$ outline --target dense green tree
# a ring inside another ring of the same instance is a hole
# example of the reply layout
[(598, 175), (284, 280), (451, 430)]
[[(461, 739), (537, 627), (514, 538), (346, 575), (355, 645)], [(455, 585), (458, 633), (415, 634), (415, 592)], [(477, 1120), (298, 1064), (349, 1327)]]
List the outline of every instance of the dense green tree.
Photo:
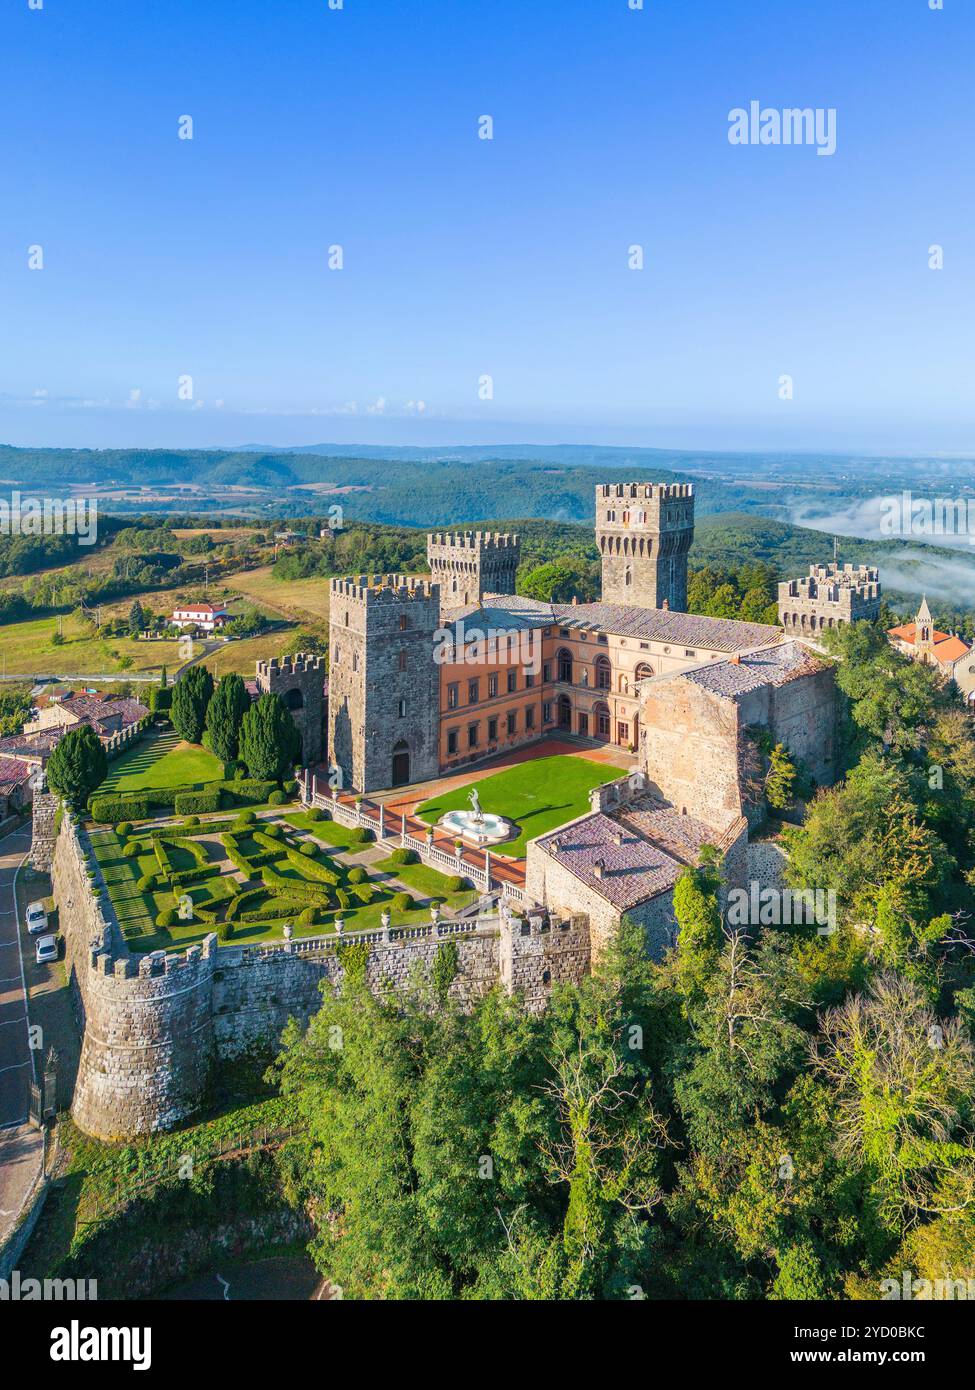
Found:
[(180, 678), (173, 689), (170, 711), (170, 716), (174, 729), (180, 737), (190, 743), (199, 744), (205, 725), (207, 709), (214, 690), (213, 676), (203, 665), (193, 665)]
[(83, 810), (89, 796), (103, 781), (107, 772), (107, 755), (104, 747), (92, 728), (85, 724), (68, 731), (59, 741), (48, 760), (46, 771), (48, 786), (74, 810)]
[(230, 762), (238, 757), (242, 722), (245, 714), (250, 707), (251, 700), (242, 678), (236, 674), (228, 674), (221, 678), (207, 706), (205, 724), (211, 750), (224, 762)]
[(253, 777), (275, 780), (280, 780), (294, 763), (299, 751), (300, 737), (290, 712), (278, 693), (265, 693), (247, 709), (242, 719), (239, 743), (239, 754)]

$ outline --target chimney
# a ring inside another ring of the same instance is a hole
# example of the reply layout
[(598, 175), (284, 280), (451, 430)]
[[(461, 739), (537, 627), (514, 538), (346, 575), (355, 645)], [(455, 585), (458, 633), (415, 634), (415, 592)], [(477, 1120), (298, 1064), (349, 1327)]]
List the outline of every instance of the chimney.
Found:
[(741, 660), (740, 655), (736, 653), (729, 658), (729, 663), (732, 664), (739, 665)]
[(593, 866), (593, 872), (596, 879), (600, 881), (603, 877), (604, 869), (604, 862), (601, 860), (596, 860)]
[(662, 602), (661, 606), (662, 610), (669, 611), (669, 600), (665, 598)]
[(617, 847), (622, 847), (624, 843), (624, 836), (621, 829), (618, 829), (613, 832), (613, 841)]

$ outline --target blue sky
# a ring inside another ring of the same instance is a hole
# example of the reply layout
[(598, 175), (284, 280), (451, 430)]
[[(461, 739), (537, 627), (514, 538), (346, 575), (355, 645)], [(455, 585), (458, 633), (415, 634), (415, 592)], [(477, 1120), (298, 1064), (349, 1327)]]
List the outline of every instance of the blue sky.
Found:
[[(966, 452), (975, 449), (975, 196), (973, 192), (975, 9), (969, 0), (818, 0), (648, 0), (635, 12), (626, 0), (351, 0), (336, 11), (324, 0), (42, 0), (8, 0), (0, 20), (4, 68), (0, 164), (0, 442), (83, 446), (584, 441), (682, 447)], [(836, 108), (837, 149), (730, 145), (727, 113), (755, 99), (767, 107)], [(645, 247), (645, 270), (626, 268), (630, 245)], [(928, 269), (929, 245), (944, 246), (944, 270)], [(477, 139), (478, 117), (493, 116), (494, 140)], [(328, 270), (328, 246), (343, 246), (344, 269)], [(45, 268), (28, 270), (28, 247), (40, 245)], [(177, 399), (180, 377), (192, 376), (193, 401)], [(193, 141), (177, 138), (182, 115), (193, 116)], [(793, 377), (794, 400), (779, 400), (779, 378)], [(478, 399), (479, 378), (493, 378), (493, 400)]]

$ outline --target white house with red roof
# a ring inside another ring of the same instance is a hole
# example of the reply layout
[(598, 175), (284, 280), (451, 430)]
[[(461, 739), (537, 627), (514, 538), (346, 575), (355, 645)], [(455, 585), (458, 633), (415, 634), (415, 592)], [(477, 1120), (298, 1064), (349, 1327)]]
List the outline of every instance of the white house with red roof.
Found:
[(223, 627), (231, 616), (225, 608), (215, 606), (207, 602), (198, 602), (174, 609), (171, 620), (171, 624), (180, 628), (194, 627), (205, 632), (210, 632)]

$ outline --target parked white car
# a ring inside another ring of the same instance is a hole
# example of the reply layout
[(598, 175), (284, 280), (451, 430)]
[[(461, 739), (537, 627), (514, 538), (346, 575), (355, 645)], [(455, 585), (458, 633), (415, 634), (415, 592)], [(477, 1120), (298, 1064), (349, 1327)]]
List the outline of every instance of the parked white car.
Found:
[(35, 955), (37, 964), (43, 964), (58, 960), (58, 941), (56, 935), (46, 935), (37, 940), (35, 948)]
[(28, 904), (26, 911), (26, 922), (30, 935), (36, 935), (46, 930), (48, 925), (48, 919), (45, 904), (41, 899)]

